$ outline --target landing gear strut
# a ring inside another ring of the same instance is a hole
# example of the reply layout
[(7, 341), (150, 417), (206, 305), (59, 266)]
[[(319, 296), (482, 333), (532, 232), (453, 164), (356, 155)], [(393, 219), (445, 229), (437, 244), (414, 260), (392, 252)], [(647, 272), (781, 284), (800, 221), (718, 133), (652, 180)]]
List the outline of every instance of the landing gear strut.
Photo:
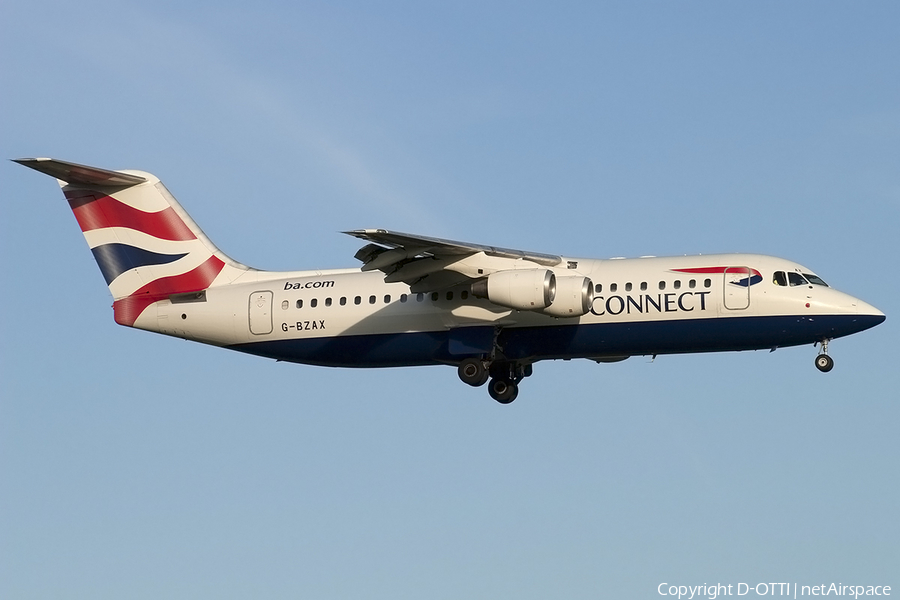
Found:
[(817, 369), (824, 373), (831, 371), (834, 366), (834, 360), (827, 354), (828, 348), (828, 340), (826, 339), (821, 342), (821, 353), (816, 357), (815, 362)]

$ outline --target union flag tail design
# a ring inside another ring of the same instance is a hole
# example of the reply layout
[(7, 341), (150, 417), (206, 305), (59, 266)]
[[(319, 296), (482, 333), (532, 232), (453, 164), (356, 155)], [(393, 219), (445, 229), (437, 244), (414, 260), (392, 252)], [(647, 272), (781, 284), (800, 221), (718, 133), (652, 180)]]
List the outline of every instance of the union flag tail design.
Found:
[(141, 327), (139, 320), (143, 315), (148, 329), (154, 327), (156, 319), (155, 311), (146, 310), (154, 303), (174, 295), (199, 292), (215, 286), (229, 283), (249, 269), (227, 257), (213, 244), (156, 177), (142, 171), (111, 171), (50, 159), (17, 159), (18, 163), (57, 178), (114, 299), (114, 317), (118, 324)]

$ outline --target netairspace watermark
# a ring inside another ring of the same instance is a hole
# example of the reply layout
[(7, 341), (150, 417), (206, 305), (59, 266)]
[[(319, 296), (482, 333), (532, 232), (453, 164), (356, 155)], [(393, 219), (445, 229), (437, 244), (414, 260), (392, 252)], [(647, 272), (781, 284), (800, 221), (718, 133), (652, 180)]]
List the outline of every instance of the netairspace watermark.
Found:
[(746, 583), (728, 584), (676, 585), (665, 582), (656, 587), (660, 596), (672, 596), (680, 600), (685, 599), (703, 598), (713, 600), (722, 596), (786, 596), (796, 598), (803, 596), (841, 596), (857, 598), (868, 596), (891, 596), (891, 586), (875, 585), (845, 585), (838, 583), (811, 585), (802, 585), (795, 583), (764, 583), (750, 584)]

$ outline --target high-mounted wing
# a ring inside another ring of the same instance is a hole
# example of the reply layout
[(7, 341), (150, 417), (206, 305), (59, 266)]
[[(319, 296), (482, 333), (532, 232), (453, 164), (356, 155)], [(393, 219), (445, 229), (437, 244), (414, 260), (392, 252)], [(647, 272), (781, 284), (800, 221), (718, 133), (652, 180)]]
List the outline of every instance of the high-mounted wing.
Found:
[(367, 229), (343, 232), (349, 235), (372, 242), (356, 252), (355, 258), (363, 262), (362, 271), (380, 270), (386, 274), (385, 282), (406, 282), (415, 292), (436, 290), (477, 278), (496, 268), (499, 258), (503, 264), (510, 260), (525, 261), (544, 266), (558, 266), (562, 261), (561, 256), (456, 241), (377, 229)]

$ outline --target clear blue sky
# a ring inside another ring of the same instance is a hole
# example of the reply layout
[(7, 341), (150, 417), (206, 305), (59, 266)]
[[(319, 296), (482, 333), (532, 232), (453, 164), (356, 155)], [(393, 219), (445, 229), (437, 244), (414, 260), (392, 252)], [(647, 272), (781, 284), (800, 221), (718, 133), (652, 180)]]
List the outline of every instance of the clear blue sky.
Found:
[(504, 407), (459, 382), (453, 369), (338, 370), (283, 364), (118, 327), (112, 321), (111, 297), (55, 182), (7, 161), (0, 165), (0, 247), (4, 267), (0, 349), (0, 598), (517, 598), (656, 598), (659, 583), (837, 582), (900, 587), (900, 481), (897, 240), (900, 227), (900, 10), (895, 2), (611, 3), (448, 3), (44, 2), (0, 3), (0, 157), (48, 156), (111, 168), (137, 168), (157, 173), (223, 251), (249, 265), (274, 269), (353, 266), (359, 242), (338, 231), (374, 226), (537, 251), (596, 257), (751, 251), (782, 256), (806, 264), (833, 285), (881, 308), (889, 319), (876, 329), (831, 344), (836, 369), (826, 376), (813, 367), (813, 347), (751, 353), (630, 359), (622, 364), (541, 363), (513, 406)]

